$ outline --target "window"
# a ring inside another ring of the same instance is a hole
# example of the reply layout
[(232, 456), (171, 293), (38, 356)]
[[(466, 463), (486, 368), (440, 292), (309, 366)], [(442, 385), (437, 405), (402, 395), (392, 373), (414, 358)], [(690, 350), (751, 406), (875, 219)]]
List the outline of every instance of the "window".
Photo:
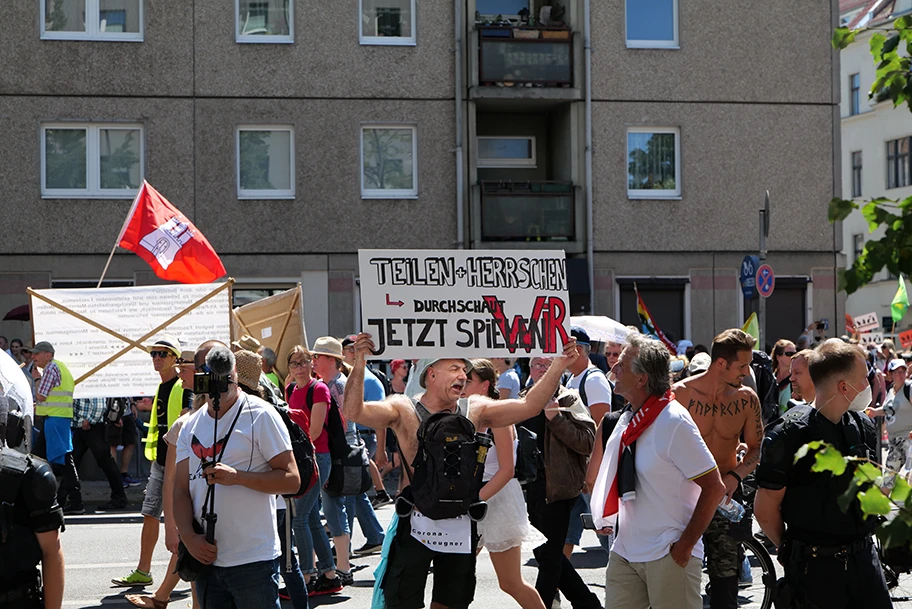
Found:
[(481, 16), (494, 17), (500, 15), (504, 18), (518, 20), (523, 11), (530, 12), (530, 0), (476, 0), (476, 10)]
[(238, 199), (286, 199), (295, 197), (294, 144), (293, 130), (289, 127), (277, 126), (247, 126), (237, 128), (237, 159)]
[(910, 140), (911, 138), (905, 137), (900, 139), (889, 141), (887, 143), (887, 188), (896, 188), (906, 186), (910, 184), (910, 168), (909, 164)]
[(627, 137), (628, 181), (628, 198), (676, 198), (681, 196), (680, 177), (680, 143), (679, 130), (675, 128), (629, 128)]
[(850, 115), (856, 115), (860, 113), (860, 73), (855, 73), (850, 76), (850, 90), (849, 94), (850, 108)]
[(864, 234), (852, 234), (853, 248), (853, 263), (858, 260), (858, 259), (864, 251), (865, 244), (864, 241)]
[(294, 41), (294, 5), (293, 0), (235, 0), (237, 20), (236, 25), (236, 42), (269, 43), (289, 43)]
[(490, 168), (536, 167), (536, 158), (535, 137), (529, 136), (509, 136), (499, 137), (479, 136), (477, 140), (478, 148), (478, 166)]
[(140, 125), (55, 123), (42, 126), (41, 150), (42, 154), (42, 196), (49, 198), (133, 198), (143, 179), (143, 131)]
[(626, 0), (626, 40), (628, 48), (678, 48), (678, 0)]
[(414, 198), (418, 195), (416, 169), (417, 147), (417, 128), (410, 126), (363, 126), (361, 134), (361, 151), (362, 163), (361, 182), (362, 198), (381, 198), (385, 199), (406, 198)]
[(40, 0), (40, 23), (42, 39), (129, 41), (143, 41), (143, 0)]
[(851, 152), (852, 164), (852, 197), (862, 197), (862, 151)]
[(415, 32), (416, 0), (360, 0), (360, 15), (359, 32), (361, 44), (392, 45), (414, 45), (416, 41)]

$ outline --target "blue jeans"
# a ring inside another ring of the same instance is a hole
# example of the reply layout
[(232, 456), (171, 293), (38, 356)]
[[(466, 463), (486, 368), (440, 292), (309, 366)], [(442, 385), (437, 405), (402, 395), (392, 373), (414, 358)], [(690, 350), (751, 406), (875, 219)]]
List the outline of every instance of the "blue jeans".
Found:
[(363, 534), (370, 545), (382, 545), (384, 538), (384, 533), (373, 508), (365, 493), (355, 496), (344, 496), (344, 501), (347, 514), (349, 529), (354, 531), (354, 520), (357, 516)]
[(331, 536), (336, 537), (343, 535), (350, 535), (349, 521), (346, 513), (345, 496), (334, 496), (322, 490), (323, 483), (329, 477), (332, 464), (332, 459), (330, 453), (316, 453), (316, 460), (320, 471), (321, 487), (321, 497), (323, 506), (323, 510)]
[(370, 459), (374, 461), (377, 448), (377, 437), (376, 433), (372, 431), (370, 432), (359, 430), (360, 436), (366, 447)]
[(281, 609), (278, 596), (279, 584), (279, 572), (278, 559), (274, 559), (230, 567), (211, 567), (207, 576), (196, 581), (197, 594), (204, 609)]
[[(277, 510), (277, 528), (281, 543), (280, 572), (284, 581), (294, 609), (309, 609), (308, 594), (304, 579), (293, 550), (287, 547), (286, 530), (286, 510)], [(287, 570), (289, 555), (291, 560), (291, 571)]]
[[(565, 544), (579, 545), (583, 530), (580, 514), (589, 513), (590, 509), (589, 507), (590, 495), (583, 493), (578, 498), (571, 512), (567, 536), (566, 535)], [(606, 552), (610, 552), (611, 545), (609, 536), (597, 535), (599, 543)]]
[[(319, 501), (322, 486), (325, 482), (329, 472), (328, 468), (319, 467), (319, 454), (316, 454), (319, 472), (319, 481), (304, 495), (295, 499), (295, 508), (296, 514), (292, 520), (292, 525), (302, 571), (307, 574), (322, 573), (335, 570), (335, 565), (332, 555), (330, 545), (321, 522)], [(314, 551), (317, 555), (316, 572), (314, 569)]]

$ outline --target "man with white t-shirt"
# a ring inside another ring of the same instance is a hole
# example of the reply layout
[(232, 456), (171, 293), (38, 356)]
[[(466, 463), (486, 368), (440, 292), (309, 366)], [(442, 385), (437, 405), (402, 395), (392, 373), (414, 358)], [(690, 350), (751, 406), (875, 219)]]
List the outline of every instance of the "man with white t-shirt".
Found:
[(630, 403), (631, 411), (623, 414), (608, 441), (595, 481), (590, 506), (599, 533), (605, 535), (615, 528), (617, 532), (606, 575), (606, 609), (639, 608), (650, 606), (654, 609), (702, 608), (701, 577), (703, 550), (701, 538), (725, 492), (716, 464), (690, 414), (671, 394), (668, 370), (670, 355), (661, 342), (639, 335), (631, 335), (614, 369), (617, 379), (616, 388)]
[[(175, 486), (173, 495), (174, 517), (181, 540), (193, 556), (210, 568), (196, 581), (198, 597), (204, 609), (231, 607), (238, 609), (279, 608), (278, 558), (280, 554), (280, 542), (276, 527), (275, 495), (296, 492), (300, 482), (287, 430), (274, 407), (267, 402), (239, 391), (234, 356), (225, 345), (216, 342), (205, 359), (212, 387), (221, 370), (229, 370), (228, 390), (218, 395), (219, 409), (214, 408), (212, 394), (206, 398), (206, 406), (191, 415), (181, 430), (177, 445)], [(194, 520), (205, 528), (204, 506), (210, 486), (214, 488), (214, 514), (218, 516), (212, 545), (194, 524)]]

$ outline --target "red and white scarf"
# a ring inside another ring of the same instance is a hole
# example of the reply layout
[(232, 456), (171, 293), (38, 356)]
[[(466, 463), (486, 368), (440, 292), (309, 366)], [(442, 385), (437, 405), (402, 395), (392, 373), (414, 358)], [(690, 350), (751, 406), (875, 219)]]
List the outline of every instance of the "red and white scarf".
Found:
[(621, 457), (625, 449), (633, 444), (637, 439), (653, 422), (664, 409), (676, 396), (669, 390), (662, 396), (651, 396), (634, 414), (625, 413), (619, 423), (630, 421), (621, 433), (613, 433), (606, 445), (595, 486), (591, 497), (590, 506), (597, 527), (613, 526), (613, 520), (619, 510), (619, 502), (629, 500), (635, 497), (620, 497), (618, 489), (618, 473)]

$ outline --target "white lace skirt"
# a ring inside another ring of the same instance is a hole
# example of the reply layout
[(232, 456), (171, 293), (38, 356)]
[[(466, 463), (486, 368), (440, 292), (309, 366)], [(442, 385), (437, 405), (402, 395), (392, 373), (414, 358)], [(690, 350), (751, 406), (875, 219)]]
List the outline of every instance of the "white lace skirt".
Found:
[(529, 523), (522, 488), (515, 478), (509, 481), (506, 486), (488, 500), (488, 510), (485, 519), (478, 524), (478, 529), (485, 547), (491, 552), (502, 552), (521, 545), (530, 550), (544, 544), (548, 540)]

